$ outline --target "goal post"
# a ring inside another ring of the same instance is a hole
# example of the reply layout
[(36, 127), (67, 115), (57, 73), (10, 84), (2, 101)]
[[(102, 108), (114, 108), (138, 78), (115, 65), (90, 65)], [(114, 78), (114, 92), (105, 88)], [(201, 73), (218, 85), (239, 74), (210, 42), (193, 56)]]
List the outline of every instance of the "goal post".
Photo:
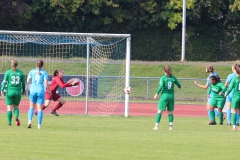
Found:
[[(36, 63), (38, 59), (42, 59), (44, 62), (44, 68), (50, 76), (52, 72), (57, 69), (63, 69), (65, 72), (64, 80), (65, 82), (72, 78), (78, 78), (79, 82), (79, 85), (75, 87), (61, 88), (59, 86), (58, 93), (67, 101), (64, 105), (57, 113), (64, 114), (83, 114), (106, 115), (123, 115), (128, 118), (129, 114), (129, 94), (125, 94), (124, 89), (126, 86), (130, 86), (130, 62), (131, 34), (115, 34), (93, 33), (78, 33), (56, 32), (42, 32), (20, 31), (6, 31), (0, 30), (0, 53), (1, 59), (0, 72), (3, 76), (6, 70), (10, 69), (10, 60), (15, 59), (19, 61), (19, 66), (17, 67), (27, 75), (30, 70), (36, 67)], [(29, 108), (27, 96), (22, 98), (20, 109), (24, 111)], [(2, 98), (0, 101), (0, 112), (5, 112), (5, 102)], [(51, 106), (48, 107), (46, 113), (57, 103), (51, 102)], [(49, 80), (51, 81), (51, 75)]]

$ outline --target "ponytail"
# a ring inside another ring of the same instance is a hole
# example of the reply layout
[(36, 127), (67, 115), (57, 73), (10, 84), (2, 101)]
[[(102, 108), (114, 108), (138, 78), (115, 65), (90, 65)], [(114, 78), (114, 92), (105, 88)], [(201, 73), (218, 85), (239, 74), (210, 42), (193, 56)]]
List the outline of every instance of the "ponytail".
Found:
[(18, 65), (18, 61), (16, 60), (11, 60), (11, 69), (14, 71), (16, 71), (16, 69)]
[(172, 77), (171, 68), (169, 66), (165, 66), (164, 69), (165, 73), (169, 76), (167, 77)]
[(43, 60), (38, 60), (37, 63), (37, 67), (39, 70), (38, 74), (40, 75), (41, 74), (40, 70), (43, 66), (44, 64)]
[(58, 70), (54, 70), (53, 74), (51, 75), (54, 77), (58, 75), (59, 74)]

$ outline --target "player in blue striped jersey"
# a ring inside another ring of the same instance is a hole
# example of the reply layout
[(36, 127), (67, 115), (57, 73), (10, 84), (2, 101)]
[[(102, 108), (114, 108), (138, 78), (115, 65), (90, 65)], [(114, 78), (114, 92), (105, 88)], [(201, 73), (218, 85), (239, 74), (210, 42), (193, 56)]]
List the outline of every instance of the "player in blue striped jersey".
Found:
[[(218, 76), (218, 73), (213, 71), (215, 70), (214, 69), (212, 65), (210, 65), (206, 67), (206, 73), (210, 74), (209, 75), (207, 78), (207, 80), (206, 85), (202, 85), (200, 84), (196, 81), (195, 80), (194, 84), (201, 88), (205, 89), (209, 89), (210, 83), (210, 77), (213, 76)], [(209, 119), (212, 121), (212, 119), (210, 113), (210, 103), (213, 96), (213, 94), (211, 91), (210, 96), (209, 98), (208, 96), (206, 107), (207, 107), (207, 111)], [(218, 112), (217, 109), (214, 109), (215, 115), (218, 116)]]
[(42, 68), (44, 63), (42, 60), (38, 60), (36, 66), (37, 64), (37, 68), (33, 69), (30, 71), (27, 79), (27, 83), (30, 83), (31, 80), (30, 96), (29, 94), (30, 103), (30, 107), (28, 113), (28, 128), (31, 128), (32, 119), (34, 114), (34, 109), (37, 105), (38, 115), (38, 129), (40, 129), (42, 122), (43, 115), (42, 108), (43, 103), (44, 105), (45, 97), (45, 87), (49, 93), (50, 95), (51, 93), (48, 83), (48, 73)]
[[(228, 95), (226, 98), (227, 115), (228, 126), (229, 124), (231, 127), (231, 107), (232, 99), (233, 91), (235, 90), (232, 90)], [(229, 86), (231, 81), (236, 77), (236, 74), (234, 72), (237, 65), (237, 63), (236, 63), (232, 65), (232, 69), (233, 73), (229, 74), (226, 80), (225, 85), (227, 87)], [(236, 116), (236, 123), (239, 127), (239, 114), (237, 111)]]

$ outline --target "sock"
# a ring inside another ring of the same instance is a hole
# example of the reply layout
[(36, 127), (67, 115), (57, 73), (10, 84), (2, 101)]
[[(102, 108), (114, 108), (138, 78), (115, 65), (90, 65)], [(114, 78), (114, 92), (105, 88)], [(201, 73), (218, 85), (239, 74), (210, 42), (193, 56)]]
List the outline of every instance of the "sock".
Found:
[[(42, 111), (47, 108), (45, 105), (44, 106), (43, 104)], [(38, 113), (37, 109), (34, 113)]]
[(7, 116), (8, 124), (10, 124), (11, 126), (12, 116), (12, 111), (7, 111)]
[(38, 118), (38, 125), (41, 125), (42, 124), (43, 112), (41, 109), (39, 112), (38, 110), (38, 116), (37, 114)]
[(28, 120), (31, 120), (31, 122), (34, 114), (34, 108), (29, 108), (28, 113)]
[(236, 113), (236, 124), (239, 123), (239, 113)]
[(215, 108), (214, 111), (215, 112), (215, 116), (219, 116), (218, 110)]
[(46, 107), (47, 106), (43, 105), (42, 110), (46, 109)]
[(221, 112), (219, 112), (219, 117), (220, 123), (223, 123), (223, 113)]
[(59, 103), (51, 110), (55, 111), (62, 107), (63, 104)]
[(168, 116), (169, 120), (169, 126), (172, 126), (174, 117), (173, 114), (169, 114)]
[(159, 122), (160, 122), (162, 114), (161, 113), (157, 113), (156, 116), (156, 121), (155, 121), (157, 125)]
[(15, 118), (18, 118), (19, 116), (19, 108), (14, 108), (14, 114)]
[(232, 114), (232, 125), (235, 126), (236, 126), (236, 114)]
[(211, 121), (212, 121), (211, 117), (210, 110), (207, 110), (208, 116)]
[(226, 123), (230, 124), (231, 122), (231, 109), (227, 109), (227, 120), (228, 122)]
[(214, 123), (215, 121), (215, 113), (212, 109), (212, 111), (210, 111), (211, 118)]

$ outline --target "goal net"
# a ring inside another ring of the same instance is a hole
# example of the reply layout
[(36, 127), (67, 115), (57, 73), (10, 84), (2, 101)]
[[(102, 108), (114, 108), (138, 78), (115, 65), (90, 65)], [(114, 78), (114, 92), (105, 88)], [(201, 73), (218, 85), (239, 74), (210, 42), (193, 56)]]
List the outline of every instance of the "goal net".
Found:
[[(47, 32), (33, 32), (11, 31), (0, 31), (0, 54), (1, 58), (0, 71), (0, 79), (1, 83), (5, 72), (10, 69), (10, 63), (11, 59), (15, 59), (19, 62), (18, 69), (22, 70), (27, 75), (31, 69), (36, 68), (36, 64), (37, 60), (41, 59), (45, 62), (43, 68), (49, 73), (49, 83), (51, 83), (52, 75), (53, 71), (59, 69), (63, 69), (65, 73), (63, 80), (66, 82), (74, 77), (81, 83), (74, 87), (61, 88), (59, 87), (57, 91), (67, 102), (57, 112), (60, 114), (83, 114), (106, 115), (123, 115), (128, 116), (129, 95), (124, 93), (124, 87), (129, 86), (130, 64), (130, 34), (117, 34), (71, 33)], [(27, 113), (29, 106), (29, 102), (28, 95), (23, 96), (19, 107), (21, 113)], [(0, 113), (5, 113), (6, 111), (5, 98), (1, 97), (0, 102)], [(49, 114), (51, 110), (58, 102), (51, 101), (50, 105), (44, 111), (45, 114)], [(30, 88), (30, 83), (27, 88)]]

